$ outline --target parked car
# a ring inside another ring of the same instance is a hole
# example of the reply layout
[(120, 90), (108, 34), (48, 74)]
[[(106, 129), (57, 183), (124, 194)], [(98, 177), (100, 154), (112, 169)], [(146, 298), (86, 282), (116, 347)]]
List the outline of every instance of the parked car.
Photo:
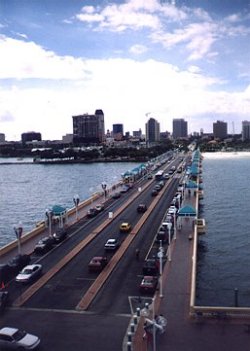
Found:
[(44, 237), (38, 241), (39, 242), (35, 245), (34, 252), (40, 254), (44, 253), (48, 251), (52, 248), (54, 241), (53, 237), (47, 236), (49, 237)]
[(25, 283), (29, 283), (41, 276), (42, 272), (42, 265), (40, 264), (31, 264), (33, 265), (28, 265), (22, 269), (22, 271), (16, 276), (15, 280), (16, 282)]
[(123, 186), (122, 187), (120, 191), (122, 193), (124, 193), (129, 192), (127, 191), (131, 188), (129, 186), (125, 185)]
[(113, 200), (114, 199), (116, 199), (120, 198), (121, 194), (122, 193), (116, 192), (112, 195)]
[(87, 212), (87, 216), (88, 218), (92, 218), (96, 216), (98, 212), (96, 209), (97, 208), (90, 208)]
[(3, 312), (8, 302), (9, 298), (9, 293), (10, 292), (6, 291), (2, 290), (4, 291), (0, 291), (0, 313), (4, 313)]
[(104, 250), (111, 251), (115, 251), (120, 245), (120, 244), (117, 239), (111, 238), (112, 239), (108, 239), (104, 247), (106, 249)]
[(126, 222), (122, 222), (124, 223), (121, 223), (120, 228), (120, 232), (129, 232), (131, 230), (131, 226), (130, 223)]
[(11, 269), (14, 275), (20, 271), (23, 267), (30, 263), (30, 256), (26, 254), (20, 255), (22, 254), (18, 254), (18, 255), (12, 258), (8, 263), (8, 265)]
[(142, 203), (143, 204), (139, 204), (137, 208), (137, 212), (139, 213), (143, 213), (147, 211), (147, 205)]
[(144, 276), (157, 276), (159, 273), (159, 261), (156, 259), (147, 259), (144, 263), (142, 271)]
[(97, 204), (95, 207), (95, 208), (98, 213), (104, 210), (104, 204)]
[(108, 261), (106, 256), (96, 256), (92, 258), (88, 265), (88, 268), (90, 272), (98, 272), (102, 271), (102, 269), (106, 266)]
[(152, 196), (154, 196), (158, 195), (158, 190), (157, 189), (153, 189), (151, 193)]
[(40, 339), (36, 336), (28, 333), (25, 331), (15, 328), (9, 327), (5, 327), (1, 329), (0, 330), (0, 349), (23, 350), (32, 350), (36, 348), (40, 343)]
[(147, 293), (153, 294), (154, 293), (156, 289), (158, 284), (158, 280), (157, 277), (153, 276), (144, 276), (141, 282), (140, 287), (140, 293), (144, 294)]
[(147, 175), (147, 179), (153, 179), (153, 175), (150, 173)]
[(14, 273), (11, 267), (6, 263), (7, 264), (0, 264), (0, 288), (4, 287), (7, 282), (11, 280), (14, 275)]
[(59, 229), (52, 235), (54, 240), (54, 244), (55, 242), (56, 244), (62, 242), (65, 238), (66, 240), (67, 234), (67, 230), (63, 228), (62, 228), (60, 229)]

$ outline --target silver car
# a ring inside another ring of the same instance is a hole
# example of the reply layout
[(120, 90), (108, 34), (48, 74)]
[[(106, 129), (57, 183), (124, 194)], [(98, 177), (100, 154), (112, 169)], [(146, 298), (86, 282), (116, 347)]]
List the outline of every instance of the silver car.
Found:
[(40, 339), (38, 337), (16, 328), (9, 327), (5, 327), (1, 329), (0, 330), (0, 349), (21, 350), (32, 350), (36, 348), (40, 343)]
[(40, 264), (30, 264), (32, 265), (28, 265), (22, 269), (22, 271), (15, 277), (16, 282), (24, 283), (28, 283), (38, 278), (42, 273), (42, 265)]

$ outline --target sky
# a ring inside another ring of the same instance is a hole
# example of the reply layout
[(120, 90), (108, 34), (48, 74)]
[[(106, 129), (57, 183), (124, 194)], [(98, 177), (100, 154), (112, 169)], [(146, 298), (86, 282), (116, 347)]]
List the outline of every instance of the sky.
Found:
[(89, 0), (0, 0), (0, 133), (4, 133), (8, 141), (21, 139), (21, 134), (30, 131), (41, 132), (43, 140), (60, 140), (63, 135), (73, 133), (72, 116), (86, 113), (94, 114), (96, 109), (102, 109), (105, 117), (105, 130), (111, 130), (114, 123), (123, 123), (125, 131), (145, 130), (145, 124), (149, 118), (155, 118), (160, 124), (160, 132), (172, 131), (172, 118), (184, 118), (188, 123), (188, 132), (212, 132), (213, 122), (220, 120), (228, 123), (228, 133), (241, 133), (242, 120), (250, 120), (250, 0)]

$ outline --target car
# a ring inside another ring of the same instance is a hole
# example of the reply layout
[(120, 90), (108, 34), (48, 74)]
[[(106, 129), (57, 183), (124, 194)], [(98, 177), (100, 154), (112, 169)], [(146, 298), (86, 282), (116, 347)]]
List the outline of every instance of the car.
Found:
[(62, 242), (65, 238), (66, 240), (67, 234), (67, 230), (63, 228), (60, 228), (62, 229), (58, 229), (55, 233), (54, 232), (52, 236), (54, 240), (54, 244), (55, 242), (56, 244)]
[(147, 205), (142, 203), (143, 204), (139, 204), (137, 208), (137, 212), (139, 213), (143, 213), (147, 211)]
[(23, 350), (32, 350), (36, 348), (40, 344), (40, 340), (37, 336), (30, 334), (23, 330), (11, 327), (3, 327), (0, 331), (0, 349)]
[(114, 199), (116, 199), (120, 198), (121, 194), (122, 193), (116, 192), (112, 195), (113, 200)]
[(120, 245), (117, 239), (111, 238), (112, 239), (108, 239), (104, 246), (105, 250), (110, 251), (114, 251), (119, 248)]
[(157, 287), (158, 283), (158, 278), (154, 276), (150, 276), (146, 275), (148, 276), (144, 276), (140, 284), (140, 288), (139, 286), (140, 293), (144, 294), (147, 293), (153, 294), (155, 291)]
[(129, 191), (130, 187), (126, 185), (122, 186), (122, 189), (120, 191), (121, 193), (125, 193)]
[(157, 196), (158, 194), (158, 190), (157, 189), (153, 189), (151, 193), (152, 196)]
[(152, 258), (150, 259), (148, 259), (144, 262), (142, 270), (144, 276), (157, 276), (159, 273), (159, 260)]
[(11, 269), (14, 275), (20, 271), (23, 267), (30, 263), (30, 255), (24, 254), (23, 255), (19, 254), (14, 257), (8, 262), (8, 265)]
[(131, 230), (131, 226), (130, 223), (126, 222), (124, 222), (120, 224), (120, 232), (129, 232)]
[(0, 291), (0, 313), (4, 313), (3, 312), (8, 302), (9, 298), (9, 293), (10, 292), (6, 291), (2, 290), (4, 291)]
[(97, 204), (95, 207), (95, 208), (98, 213), (104, 210), (104, 204)]
[(106, 256), (96, 256), (92, 258), (88, 265), (88, 268), (90, 272), (98, 272), (102, 271), (103, 268), (107, 265), (108, 261)]
[(52, 236), (47, 236), (42, 238), (41, 238), (35, 246), (34, 251), (36, 253), (41, 254), (39, 253), (44, 253), (50, 250), (52, 247), (54, 243), (54, 240)]
[(87, 212), (87, 216), (88, 218), (92, 218), (96, 216), (98, 212), (96, 209), (97, 208), (90, 208)]
[(151, 173), (147, 175), (147, 179), (150, 180), (148, 179), (153, 179), (153, 175)]
[(4, 288), (6, 283), (10, 281), (14, 275), (14, 273), (10, 266), (6, 263), (7, 264), (3, 263), (4, 264), (0, 264), (0, 288)]
[(21, 283), (28, 283), (33, 281), (37, 278), (41, 276), (42, 272), (42, 265), (40, 264), (31, 264), (33, 265), (28, 265), (22, 269), (22, 271), (16, 276), (15, 281)]

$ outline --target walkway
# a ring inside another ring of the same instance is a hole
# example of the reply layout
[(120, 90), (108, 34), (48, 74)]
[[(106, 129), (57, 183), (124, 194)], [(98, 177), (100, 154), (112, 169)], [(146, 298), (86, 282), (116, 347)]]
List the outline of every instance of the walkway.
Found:
[[(192, 254), (193, 241), (189, 239), (189, 235), (193, 233), (192, 218), (185, 220), (184, 218), (182, 229), (177, 231), (177, 238), (172, 245), (172, 261), (166, 263), (163, 278), (163, 297), (156, 296), (155, 310), (157, 314), (161, 314), (167, 318), (167, 328), (165, 333), (157, 336), (156, 349), (153, 350), (152, 340), (148, 340), (148, 347), (147, 341), (142, 339), (143, 331), (143, 321), (140, 322), (135, 338), (133, 351), (144, 351), (148, 350), (159, 351), (228, 351), (250, 351), (250, 328), (246, 325), (247, 321), (241, 320), (231, 320), (207, 319), (199, 320), (189, 317), (190, 291), (191, 284)], [(194, 207), (194, 196), (191, 196), (192, 204)]]

